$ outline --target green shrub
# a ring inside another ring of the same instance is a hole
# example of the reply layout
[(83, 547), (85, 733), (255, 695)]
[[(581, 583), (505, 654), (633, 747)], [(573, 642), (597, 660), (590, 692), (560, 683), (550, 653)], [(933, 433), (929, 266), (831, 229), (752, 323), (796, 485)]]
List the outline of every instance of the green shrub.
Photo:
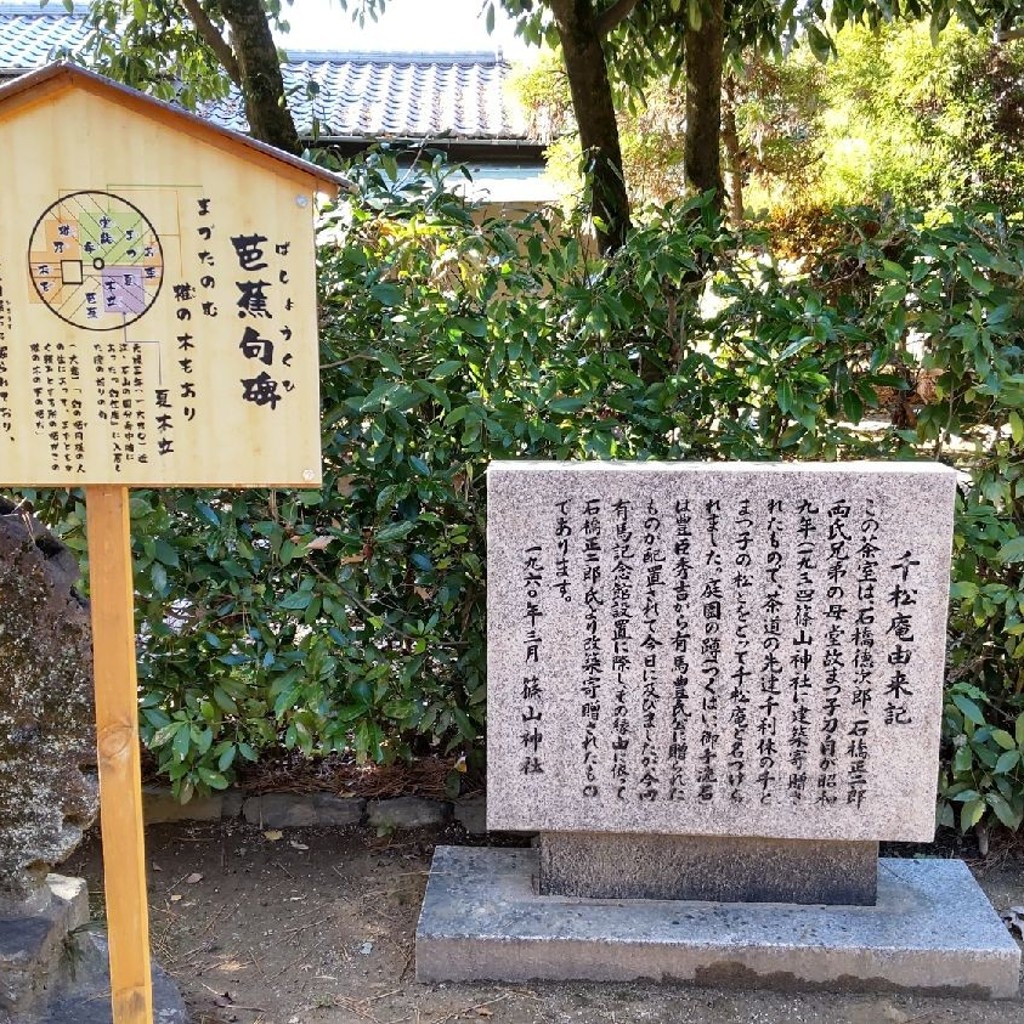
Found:
[[(478, 222), (443, 189), (440, 164), (414, 194), (397, 190), (387, 155), (357, 165), (359, 194), (325, 220), (320, 260), (324, 483), (320, 490), (294, 493), (139, 491), (132, 494), (144, 739), (181, 797), (229, 784), (241, 764), (278, 745), (312, 754), (343, 750), (380, 761), (436, 750), (479, 763), (485, 714), (485, 469), (492, 458), (760, 459), (938, 458), (960, 469), (941, 802), (942, 820), (983, 827), (994, 816), (1015, 828), (1024, 806), (1020, 722), (1024, 656), (1021, 442), (1024, 437), (1021, 278), (1024, 273), (1024, 230), (988, 209), (952, 213), (938, 224), (866, 210), (836, 211), (831, 249), (816, 254), (806, 274), (781, 273), (764, 236), (730, 234), (702, 200), (651, 211), (613, 260), (589, 258), (574, 229), (534, 215), (518, 223)], [(30, 495), (72, 545), (82, 547), (83, 510), (77, 495)]]

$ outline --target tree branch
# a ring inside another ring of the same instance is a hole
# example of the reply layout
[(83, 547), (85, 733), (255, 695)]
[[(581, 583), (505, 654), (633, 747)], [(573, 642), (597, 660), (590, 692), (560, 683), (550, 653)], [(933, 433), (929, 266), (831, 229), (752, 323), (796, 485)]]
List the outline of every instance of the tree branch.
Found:
[(195, 25), (200, 35), (211, 48), (224, 67), (231, 80), (237, 87), (241, 88), (241, 76), (239, 66), (233, 50), (197, 0), (182, 0), (182, 4)]
[(615, 0), (611, 7), (606, 10), (597, 17), (596, 26), (599, 35), (605, 36), (627, 18), (634, 8), (639, 4), (641, 0)]

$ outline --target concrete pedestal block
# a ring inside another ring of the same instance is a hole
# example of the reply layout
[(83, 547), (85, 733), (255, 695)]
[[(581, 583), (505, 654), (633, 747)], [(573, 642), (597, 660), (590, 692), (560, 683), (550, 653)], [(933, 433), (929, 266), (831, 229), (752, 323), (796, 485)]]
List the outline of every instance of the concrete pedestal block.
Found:
[(540, 837), (539, 891), (543, 895), (575, 896), (591, 899), (656, 899), (813, 904), (871, 905), (876, 901), (878, 844), (871, 842), (844, 842), (604, 833), (543, 833)]
[(957, 860), (880, 860), (876, 906), (800, 906), (788, 904), (626, 900), (592, 900), (538, 895), (536, 884), (540, 868), (537, 850), (439, 847), (436, 851), (417, 932), (417, 977), (422, 981), (632, 980), (643, 979), (798, 990), (899, 991), (978, 998), (1016, 997), (1021, 953), (965, 865)]

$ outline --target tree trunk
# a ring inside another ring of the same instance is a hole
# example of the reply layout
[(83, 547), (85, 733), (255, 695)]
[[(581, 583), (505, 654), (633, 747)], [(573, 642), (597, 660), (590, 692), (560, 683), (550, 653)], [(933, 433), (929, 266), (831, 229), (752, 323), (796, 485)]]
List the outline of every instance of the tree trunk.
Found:
[(560, 40), (583, 152), (590, 163), (593, 180), (592, 212), (595, 218), (598, 244), (602, 254), (613, 251), (623, 244), (630, 224), (629, 200), (626, 190), (618, 129), (600, 31), (592, 0), (549, 0)]
[(728, 190), (730, 222), (733, 227), (740, 227), (744, 218), (743, 181), (745, 162), (743, 151), (740, 145), (735, 113), (735, 80), (730, 76), (724, 81), (724, 101), (722, 109), (722, 142), (725, 151), (729, 184)]
[(251, 134), (255, 138), (294, 154), (301, 150), (297, 131), (287, 104), (278, 54), (261, 0), (221, 0), (220, 9), (231, 30), (231, 42), (236, 55), (241, 87)]
[(686, 130), (684, 149), (684, 167), (687, 181), (697, 193), (715, 190), (715, 202), (721, 207), (723, 193), (720, 153), (724, 32), (723, 0), (706, 0), (700, 4), (701, 22), (699, 26), (692, 25), (687, 15), (687, 5), (682, 5), (682, 16), (685, 20)]

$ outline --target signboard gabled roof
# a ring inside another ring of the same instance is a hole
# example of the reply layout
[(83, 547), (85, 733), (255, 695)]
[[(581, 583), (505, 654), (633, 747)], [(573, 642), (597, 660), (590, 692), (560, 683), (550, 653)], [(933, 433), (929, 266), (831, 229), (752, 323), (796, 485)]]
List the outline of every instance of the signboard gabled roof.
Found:
[(56, 63), (21, 76), (0, 87), (0, 124), (26, 106), (43, 99), (49, 99), (67, 90), (76, 89), (100, 96), (160, 123), (193, 139), (234, 153), (241, 159), (264, 166), (268, 170), (302, 181), (305, 186), (333, 194), (352, 187), (343, 176), (235, 131), (210, 122), (179, 108), (72, 64)]

